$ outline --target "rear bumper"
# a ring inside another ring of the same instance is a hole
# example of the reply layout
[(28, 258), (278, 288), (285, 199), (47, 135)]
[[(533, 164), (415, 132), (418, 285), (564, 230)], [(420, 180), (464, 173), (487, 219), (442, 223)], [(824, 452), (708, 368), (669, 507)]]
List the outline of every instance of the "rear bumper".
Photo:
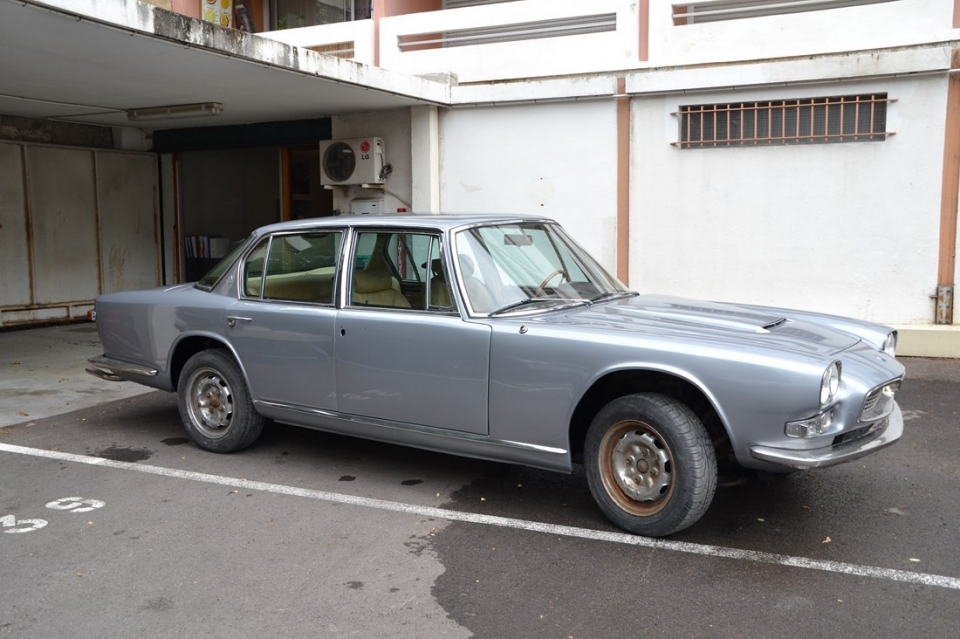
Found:
[(109, 358), (102, 355), (92, 357), (87, 360), (91, 365), (84, 370), (88, 373), (106, 381), (125, 381), (130, 380), (130, 376), (143, 377), (156, 377), (158, 373), (157, 369)]
[(902, 436), (904, 423), (902, 413), (898, 405), (895, 405), (892, 414), (878, 422), (874, 429), (858, 439), (823, 448), (810, 450), (790, 450), (759, 446), (750, 447), (751, 455), (757, 459), (794, 469), (806, 469), (827, 467), (851, 461), (881, 449), (894, 443)]

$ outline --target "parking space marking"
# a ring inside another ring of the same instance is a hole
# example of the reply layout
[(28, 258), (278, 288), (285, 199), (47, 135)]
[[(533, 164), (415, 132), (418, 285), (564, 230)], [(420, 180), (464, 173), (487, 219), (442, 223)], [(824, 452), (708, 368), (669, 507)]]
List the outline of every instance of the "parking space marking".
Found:
[(801, 557), (788, 555), (642, 537), (629, 534), (602, 531), (495, 516), (478, 514), (294, 487), (283, 485), (140, 464), (0, 443), (0, 452), (45, 458), (219, 485), (377, 509), (453, 521), (458, 521), (516, 529), (562, 536), (699, 555), (785, 566), (835, 573), (960, 590), (960, 578)]

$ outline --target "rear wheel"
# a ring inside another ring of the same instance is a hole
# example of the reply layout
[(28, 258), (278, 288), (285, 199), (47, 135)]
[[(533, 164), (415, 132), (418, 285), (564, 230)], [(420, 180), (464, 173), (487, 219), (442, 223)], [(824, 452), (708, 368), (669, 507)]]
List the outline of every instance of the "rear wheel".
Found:
[(595, 417), (588, 431), (585, 444), (585, 458), (588, 483), (593, 497), (606, 516), (618, 526), (632, 533), (654, 537), (672, 534), (694, 524), (708, 509), (716, 488), (717, 464), (710, 438), (697, 416), (685, 405), (663, 395), (644, 393), (620, 397), (607, 404)]
[(246, 448), (256, 441), (263, 429), (265, 420), (254, 408), (246, 383), (238, 365), (226, 351), (217, 349), (198, 352), (188, 360), (181, 373), (178, 385), (178, 401), (180, 414), (189, 437), (201, 448), (218, 453), (230, 453)]

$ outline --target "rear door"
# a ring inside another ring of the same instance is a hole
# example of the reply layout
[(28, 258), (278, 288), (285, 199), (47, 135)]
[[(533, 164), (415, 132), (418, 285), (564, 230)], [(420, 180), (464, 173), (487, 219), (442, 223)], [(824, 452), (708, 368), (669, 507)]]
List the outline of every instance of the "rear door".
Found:
[(337, 410), (334, 330), (337, 313), (335, 306), (335, 287), (337, 279), (337, 263), (343, 236), (343, 230), (316, 231), (276, 234), (264, 240), (245, 260), (240, 283), (241, 297), (228, 311), (226, 335), (234, 346), (247, 376), (253, 396), (257, 399), (293, 406)]

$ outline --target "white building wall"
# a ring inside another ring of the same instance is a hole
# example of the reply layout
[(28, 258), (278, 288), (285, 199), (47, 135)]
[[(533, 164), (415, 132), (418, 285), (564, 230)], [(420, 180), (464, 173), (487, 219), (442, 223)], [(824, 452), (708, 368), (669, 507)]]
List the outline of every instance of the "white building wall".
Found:
[[(881, 322), (903, 324), (932, 322), (937, 269), (940, 202), (947, 77), (943, 74), (910, 78), (670, 95), (635, 99), (632, 107), (631, 284), (639, 290), (713, 299), (805, 308)], [(886, 91), (895, 102), (889, 106), (887, 130), (897, 133), (885, 141), (753, 148), (681, 149), (670, 144), (678, 139), (677, 110), (684, 105), (858, 94)]]
[[(927, 75), (821, 82), (813, 82), (801, 69), (775, 67), (724, 69), (727, 81), (797, 78), (799, 84), (669, 93), (634, 97), (632, 106), (630, 284), (639, 290), (703, 298), (805, 308), (893, 324), (930, 324), (937, 270), (947, 73), (937, 70), (945, 53), (938, 49), (909, 59), (911, 68), (930, 70)], [(543, 214), (558, 220), (613, 273), (616, 263), (616, 101), (609, 97), (583, 101), (440, 109), (437, 123), (439, 212), (504, 212)], [(862, 94), (886, 91), (892, 100), (886, 129), (896, 134), (881, 142), (715, 149), (680, 149), (671, 144), (679, 138), (676, 111), (683, 105)], [(333, 137), (383, 136), (392, 170), (385, 192), (354, 187), (335, 189), (335, 207), (347, 213), (352, 199), (385, 197), (385, 212), (401, 207), (427, 213), (409, 204), (434, 200), (417, 192), (417, 173), (435, 162), (427, 151), (433, 126), (414, 125), (410, 110), (335, 116)], [(694, 86), (677, 71), (653, 81), (645, 76), (628, 77), (628, 88), (671, 90), (671, 79)], [(877, 57), (878, 70), (891, 61)]]
[(441, 210), (448, 213), (513, 213), (546, 215), (557, 220), (611, 272), (616, 272), (616, 108), (613, 100), (590, 102), (458, 109), (442, 111), (440, 121)]

